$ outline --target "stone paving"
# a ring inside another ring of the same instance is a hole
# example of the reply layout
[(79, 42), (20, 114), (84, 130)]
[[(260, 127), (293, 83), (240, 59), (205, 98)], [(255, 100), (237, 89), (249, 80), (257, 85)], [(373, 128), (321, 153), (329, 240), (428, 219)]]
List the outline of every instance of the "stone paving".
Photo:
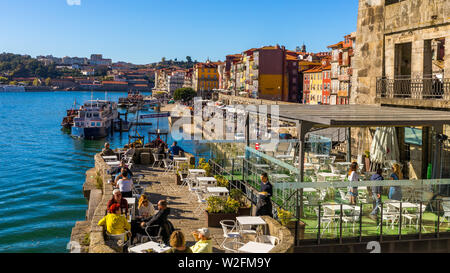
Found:
[[(145, 187), (145, 191), (152, 204), (156, 205), (158, 201), (164, 199), (168, 201), (168, 205), (171, 209), (171, 213), (168, 219), (170, 220), (176, 229), (180, 229), (186, 237), (186, 245), (191, 246), (196, 243), (191, 233), (200, 228), (207, 227), (206, 222), (206, 215), (202, 212), (194, 216), (194, 212), (198, 206), (197, 198), (189, 192), (187, 186), (182, 186), (176, 185), (176, 175), (172, 172), (164, 174), (163, 169), (159, 168), (141, 165), (134, 165), (133, 170), (134, 175), (142, 174), (145, 176), (141, 181), (141, 186)], [(213, 252), (225, 252), (218, 247), (224, 239), (222, 228), (209, 228), (212, 236), (213, 248)]]

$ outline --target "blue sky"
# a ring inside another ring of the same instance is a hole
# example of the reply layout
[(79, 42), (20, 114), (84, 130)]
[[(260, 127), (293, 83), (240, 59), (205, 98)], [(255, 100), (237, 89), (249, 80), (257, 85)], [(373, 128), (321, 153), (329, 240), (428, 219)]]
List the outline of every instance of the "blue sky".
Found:
[[(145, 64), (161, 60), (162, 57), (183, 59), (190, 55), (194, 60), (205, 61), (208, 57), (212, 60), (224, 60), (225, 55), (239, 53), (249, 48), (279, 44), (293, 50), (304, 42), (309, 52), (327, 51), (327, 46), (342, 40), (344, 35), (356, 30), (358, 0), (281, 0), (277, 1), (258, 0), (88, 0), (0, 0), (1, 11), (0, 22), (2, 33), (0, 37), (0, 52), (9, 52), (34, 56), (41, 55), (89, 57), (91, 53), (99, 53), (116, 61), (126, 61), (138, 64)], [(68, 2), (77, 2), (81, 5), (69, 5)]]

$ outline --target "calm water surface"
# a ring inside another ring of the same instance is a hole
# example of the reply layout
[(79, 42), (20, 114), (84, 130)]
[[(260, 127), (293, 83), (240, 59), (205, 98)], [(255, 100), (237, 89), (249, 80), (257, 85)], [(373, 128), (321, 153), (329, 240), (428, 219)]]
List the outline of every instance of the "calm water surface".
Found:
[[(81, 103), (91, 98), (91, 92), (28, 92), (26, 93), (0, 93), (0, 151), (2, 167), (0, 171), (0, 227), (0, 252), (67, 252), (66, 247), (70, 239), (71, 230), (76, 221), (84, 221), (87, 202), (83, 196), (82, 189), (86, 171), (94, 166), (93, 155), (100, 151), (106, 140), (111, 143), (112, 149), (128, 143), (128, 133), (116, 133), (104, 140), (82, 140), (73, 138), (62, 130), (60, 125), (66, 110), (72, 107), (74, 100)], [(181, 146), (191, 153), (206, 153), (207, 147), (196, 146), (187, 141), (180, 141)], [(126, 96), (126, 93), (107, 93), (108, 99), (118, 102), (119, 97)], [(156, 125), (156, 120), (153, 126), (139, 128), (141, 135), (149, 136), (145, 132)], [(93, 98), (104, 99), (106, 94), (94, 91)], [(168, 128), (167, 118), (160, 119), (160, 128)], [(169, 143), (173, 142), (169, 136)]]

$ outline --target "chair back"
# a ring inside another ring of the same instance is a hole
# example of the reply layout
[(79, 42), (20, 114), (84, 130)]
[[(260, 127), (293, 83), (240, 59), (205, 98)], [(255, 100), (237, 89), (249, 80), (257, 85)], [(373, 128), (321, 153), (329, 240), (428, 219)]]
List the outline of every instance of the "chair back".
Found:
[(335, 216), (335, 210), (326, 208), (325, 206), (324, 208), (324, 212), (323, 217), (331, 217)]
[(228, 237), (228, 233), (233, 231), (232, 230), (236, 227), (236, 222), (233, 220), (222, 220), (219, 222), (222, 228), (224, 237)]
[(274, 246), (278, 245), (280, 241), (280, 239), (278, 237), (269, 235), (260, 235), (256, 237), (256, 242), (272, 244)]
[[(450, 201), (443, 201), (442, 204), (443, 209), (444, 213), (444, 217), (450, 217)], [(423, 209), (422, 212), (424, 211)]]

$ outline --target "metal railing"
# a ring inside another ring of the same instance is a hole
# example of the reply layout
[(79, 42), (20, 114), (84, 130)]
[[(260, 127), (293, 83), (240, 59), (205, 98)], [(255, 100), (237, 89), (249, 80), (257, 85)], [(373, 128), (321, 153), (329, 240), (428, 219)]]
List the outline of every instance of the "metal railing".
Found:
[[(360, 242), (370, 240), (410, 240), (426, 238), (438, 238), (442, 236), (450, 236), (450, 198), (445, 198), (445, 205), (444, 198), (427, 200), (407, 194), (407, 187), (404, 188), (404, 196), (409, 202), (387, 200), (379, 203), (379, 210), (376, 220), (369, 217), (375, 205), (371, 200), (370, 193), (365, 194), (365, 201), (358, 200), (356, 205), (351, 205), (342, 200), (338, 196), (339, 191), (348, 191), (344, 182), (338, 182), (332, 187), (317, 187), (318, 183), (307, 184), (317, 189), (317, 192), (303, 192), (295, 187), (288, 186), (297, 184), (286, 182), (274, 187), (273, 195), (271, 200), (274, 218), (278, 220), (277, 207), (291, 212), (295, 220), (294, 236), (296, 246), (303, 245), (340, 244), (347, 242)], [(213, 159), (209, 160), (212, 175), (225, 175), (229, 181), (229, 190), (236, 188), (241, 190), (253, 206), (257, 203), (260, 182), (259, 175), (268, 170), (255, 167), (255, 163), (245, 159)], [(431, 186), (438, 187), (447, 181), (433, 181), (424, 180), (420, 188), (413, 188), (419, 192), (422, 188)], [(283, 188), (283, 184), (287, 186), (283, 200), (281, 200), (278, 191)], [(374, 181), (358, 182), (370, 186)], [(383, 181), (387, 185), (398, 182), (392, 181)], [(400, 181), (404, 183), (417, 183), (413, 181)], [(321, 193), (326, 193), (327, 198), (323, 197)], [(329, 195), (335, 196), (330, 199)], [(416, 204), (413, 208), (411, 204)]]
[(377, 79), (377, 84), (376, 88), (377, 98), (400, 98), (423, 99), (448, 99), (448, 95), (450, 92), (450, 79), (443, 79), (433, 78), (418, 78), (414, 79), (410, 78), (398, 78), (394, 79), (380, 78)]

